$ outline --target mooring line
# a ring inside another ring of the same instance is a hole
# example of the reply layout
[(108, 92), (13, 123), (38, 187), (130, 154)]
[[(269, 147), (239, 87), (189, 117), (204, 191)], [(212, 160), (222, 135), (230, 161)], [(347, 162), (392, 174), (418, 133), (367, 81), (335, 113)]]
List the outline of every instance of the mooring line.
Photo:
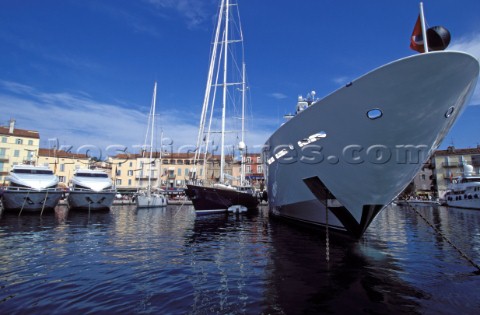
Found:
[(174, 215), (175, 218), (178, 213), (183, 207), (187, 200), (184, 200), (180, 207), (179, 206), (179, 210), (178, 208)]
[(48, 195), (48, 189), (47, 189), (45, 197), (43, 202), (41, 211), (40, 216), (42, 216), (44, 211), (45, 206)]
[(27, 196), (25, 197), (21, 208), (19, 212), (18, 216), (21, 216), (23, 210), (27, 199), (29, 195), (30, 191), (29, 189), (27, 192)]
[(461, 256), (465, 258), (469, 263), (480, 271), (480, 266), (476, 263), (469, 257), (449, 239), (439, 230), (431, 223), (415, 208), (411, 205), (407, 203), (410, 208), (414, 211), (438, 234), (448, 243), (455, 249), (459, 252)]
[[(326, 260), (328, 264), (330, 259), (329, 254), (329, 233), (328, 216), (328, 211), (329, 211), (327, 206), (325, 207), (326, 211)], [(328, 204), (328, 201), (327, 202)]]

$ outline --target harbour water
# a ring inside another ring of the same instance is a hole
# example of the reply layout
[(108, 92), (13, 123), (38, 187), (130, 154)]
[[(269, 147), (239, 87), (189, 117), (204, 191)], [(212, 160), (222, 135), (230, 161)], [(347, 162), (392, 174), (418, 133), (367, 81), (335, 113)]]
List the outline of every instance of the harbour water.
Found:
[[(313, 231), (270, 218), (266, 207), (261, 207), (258, 213), (196, 216), (191, 206), (169, 206), (165, 208), (136, 210), (134, 206), (123, 205), (102, 213), (72, 212), (60, 205), (54, 212), (42, 216), (2, 214), (0, 221), (0, 314), (318, 314), (322, 313), (353, 314), (393, 314), (397, 313), (440, 314), (477, 314), (480, 307), (480, 273), (412, 210), (405, 207), (391, 206), (381, 213), (361, 240), (353, 243), (330, 234), (329, 251), (330, 262), (326, 262), (325, 232)], [(474, 262), (480, 263), (480, 211), (435, 207), (416, 207), (419, 211)]]

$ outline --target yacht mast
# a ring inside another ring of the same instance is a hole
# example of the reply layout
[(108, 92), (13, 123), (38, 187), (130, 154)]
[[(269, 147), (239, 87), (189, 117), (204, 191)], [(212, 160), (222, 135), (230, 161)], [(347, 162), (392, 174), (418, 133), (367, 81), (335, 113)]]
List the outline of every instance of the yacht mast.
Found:
[(241, 158), (240, 181), (240, 185), (244, 185), (245, 181), (245, 167), (246, 157), (247, 151), (246, 153), (245, 138), (244, 140), (245, 134), (245, 125), (244, 127), (245, 119), (245, 94), (246, 90), (245, 73), (245, 62), (243, 62), (242, 65), (242, 104), (241, 127), (241, 141), (239, 145), (239, 149), (241, 152)]
[(224, 182), (225, 153), (224, 151), (225, 133), (226, 110), (227, 90), (227, 77), (228, 51), (229, 29), (229, 0), (226, 0), (225, 9), (225, 21), (224, 42), (223, 52), (224, 54), (223, 80), (223, 90), (222, 111), (221, 144), (220, 182)]
[[(213, 47), (212, 49), (210, 62), (203, 104), (199, 127), (199, 130), (197, 138), (196, 149), (194, 157), (194, 161), (193, 176), (195, 180), (197, 177), (197, 170), (196, 166), (202, 152), (202, 144), (204, 136), (205, 126), (207, 115), (209, 109), (210, 97), (210, 93), (212, 89), (212, 80), (215, 69), (216, 64), (220, 33), (221, 27), (221, 23), (223, 19), (223, 13), (224, 1), (222, 1), (220, 5), (219, 14), (215, 34)], [(203, 176), (206, 178), (205, 168), (206, 160), (203, 166)], [(205, 144), (205, 150), (204, 155), (206, 155), (208, 148)]]
[(151, 193), (151, 181), (152, 161), (153, 148), (154, 138), (154, 129), (155, 115), (156, 97), (157, 83), (155, 80), (154, 86), (154, 90), (152, 100), (152, 108), (151, 113), (152, 117), (151, 118), (151, 128), (150, 133), (151, 131), (150, 140), (150, 151), (149, 160), (148, 179), (148, 188), (147, 193), (149, 197)]

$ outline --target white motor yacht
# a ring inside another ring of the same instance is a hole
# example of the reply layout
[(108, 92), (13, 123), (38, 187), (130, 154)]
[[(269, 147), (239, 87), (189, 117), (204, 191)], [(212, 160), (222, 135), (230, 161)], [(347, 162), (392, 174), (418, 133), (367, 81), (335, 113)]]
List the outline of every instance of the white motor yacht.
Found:
[(81, 169), (77, 169), (71, 181), (71, 186), (67, 199), (69, 208), (83, 210), (94, 210), (109, 209), (113, 203), (116, 194), (116, 190), (113, 186), (113, 183), (106, 172), (101, 170)]
[(46, 166), (24, 165), (14, 165), (6, 179), (10, 184), (4, 188), (2, 195), (2, 201), (4, 209), (8, 211), (39, 212), (49, 209), (54, 209), (63, 195), (64, 191), (56, 186), (59, 181), (57, 176), (53, 174), (52, 170)]

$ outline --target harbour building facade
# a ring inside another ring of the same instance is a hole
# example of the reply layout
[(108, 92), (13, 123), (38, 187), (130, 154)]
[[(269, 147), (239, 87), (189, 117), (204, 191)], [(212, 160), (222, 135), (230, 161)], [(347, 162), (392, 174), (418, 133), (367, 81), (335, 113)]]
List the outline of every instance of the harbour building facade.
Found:
[(16, 128), (14, 119), (10, 119), (7, 126), (0, 126), (0, 180), (3, 184), (5, 177), (13, 166), (13, 165), (24, 164), (31, 164), (35, 163), (39, 148), (40, 136), (38, 131)]
[(463, 168), (464, 164), (471, 165), (475, 174), (480, 174), (480, 146), (473, 148), (456, 149), (453, 145), (444, 150), (437, 150), (432, 157), (432, 161), (434, 165), (434, 173), (436, 184), (436, 189), (441, 200), (447, 191), (449, 186), (455, 179), (463, 174)]

